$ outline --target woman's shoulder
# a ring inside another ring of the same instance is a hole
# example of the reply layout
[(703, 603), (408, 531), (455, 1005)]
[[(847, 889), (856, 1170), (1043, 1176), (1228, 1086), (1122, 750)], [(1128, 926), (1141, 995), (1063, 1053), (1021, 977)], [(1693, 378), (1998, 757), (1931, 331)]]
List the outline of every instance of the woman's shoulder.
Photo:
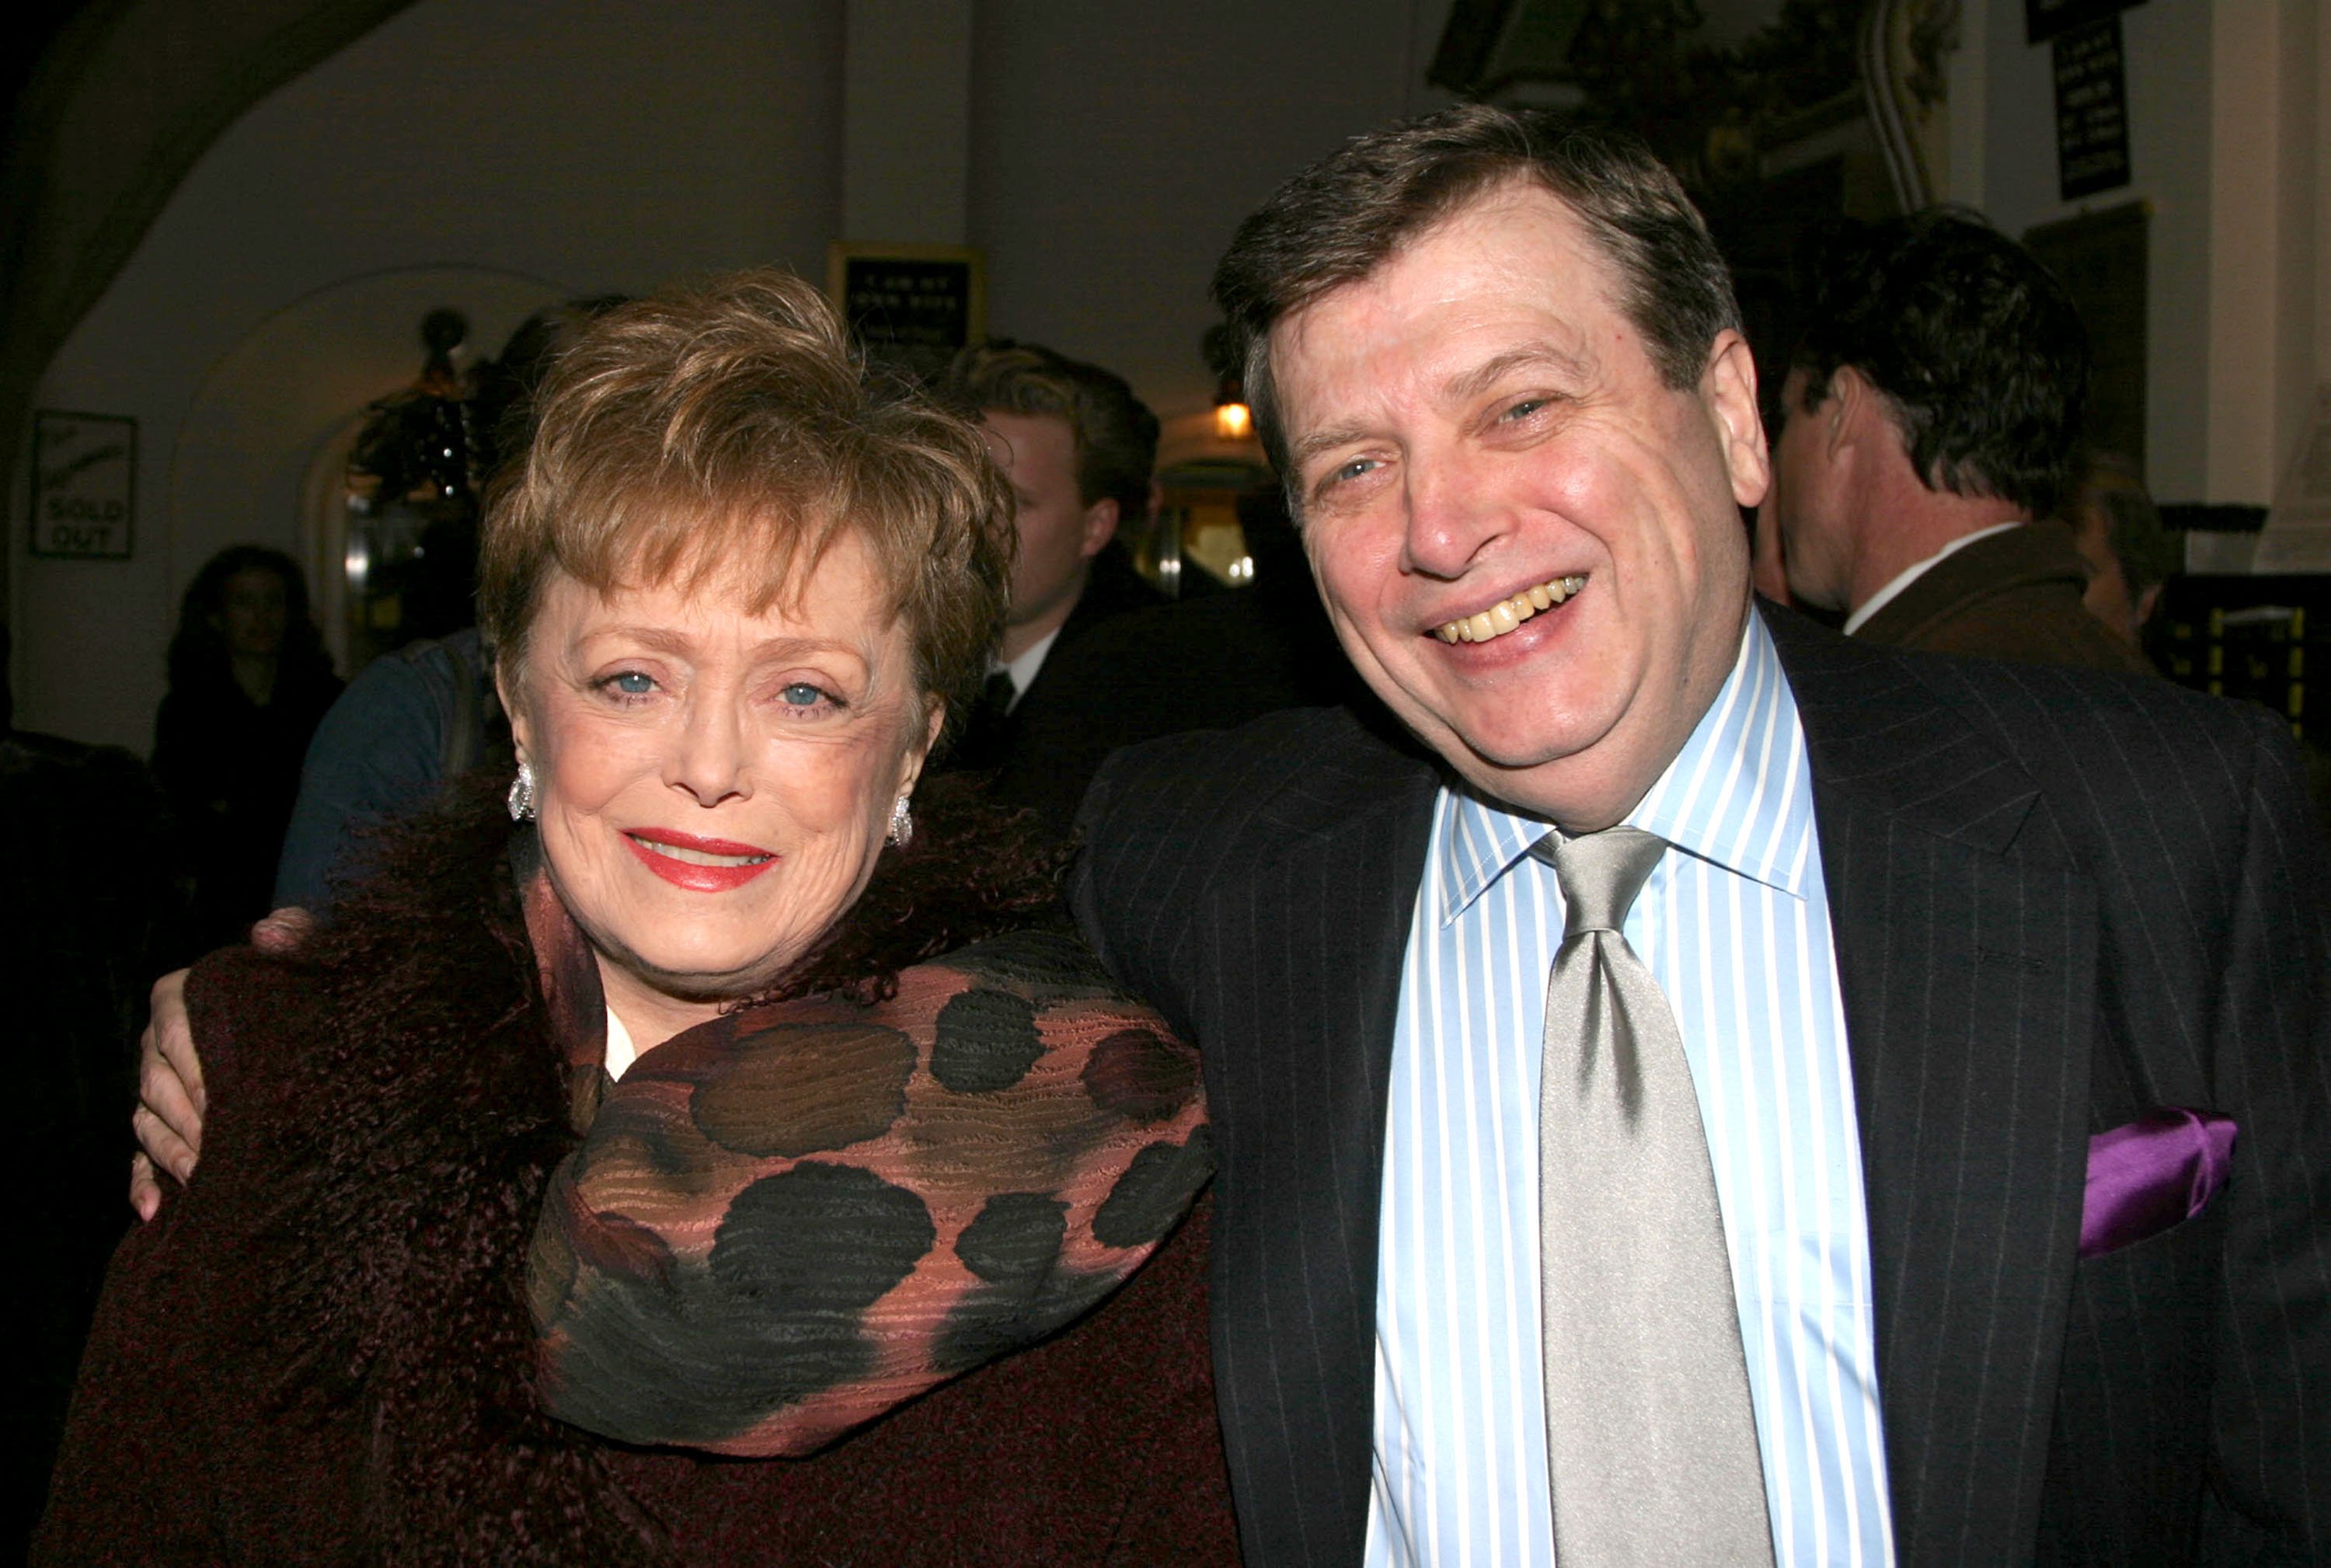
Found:
[(473, 801), (457, 798), (383, 831), (374, 873), (340, 893), (329, 914), (291, 945), (266, 952), (243, 944), (217, 950), (196, 963), (187, 982), (186, 1004), (207, 1082), (265, 1085), (290, 1079), (312, 1080), (420, 1049), (430, 1041), (483, 1037), (527, 999), (528, 961), (508, 862), (508, 823)]

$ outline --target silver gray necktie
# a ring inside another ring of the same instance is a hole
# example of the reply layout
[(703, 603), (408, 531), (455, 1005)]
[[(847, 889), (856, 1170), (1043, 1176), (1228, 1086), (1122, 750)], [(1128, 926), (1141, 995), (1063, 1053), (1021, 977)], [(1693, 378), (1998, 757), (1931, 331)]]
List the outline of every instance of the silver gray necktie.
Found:
[(1667, 845), (1654, 835), (1623, 826), (1565, 841), (1550, 833), (1531, 852), (1554, 865), (1568, 907), (1565, 931), (1548, 979), (1540, 1114), (1542, 1291), (1549, 1468), (1557, 1562), (1564, 1568), (1650, 1564), (1735, 1568), (1774, 1560), (1723, 1223), (1697, 1098), (1675, 1020), (1655, 980), (1621, 934), (1624, 917)]

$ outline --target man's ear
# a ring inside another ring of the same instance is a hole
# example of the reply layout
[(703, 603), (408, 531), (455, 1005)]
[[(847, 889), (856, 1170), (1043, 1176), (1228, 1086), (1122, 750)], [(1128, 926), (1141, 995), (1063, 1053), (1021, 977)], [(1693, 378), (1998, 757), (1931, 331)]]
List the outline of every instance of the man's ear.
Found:
[(1106, 546), (1115, 536), (1120, 518), (1119, 502), (1114, 498), (1105, 498), (1088, 506), (1084, 511), (1081, 555), (1089, 559)]
[(1751, 350), (1739, 332), (1727, 328), (1715, 338), (1700, 386), (1722, 449), (1736, 501), (1742, 507), (1755, 507), (1762, 500), (1770, 486), (1770, 466), (1758, 403), (1756, 373)]
[(1831, 374), (1829, 394), (1821, 415), (1824, 454), (1834, 461), (1846, 447), (1879, 433), (1870, 425), (1872, 419), (1879, 422), (1884, 430), (1891, 432), (1891, 423), (1878, 390), (1864, 374), (1851, 365), (1839, 365)]

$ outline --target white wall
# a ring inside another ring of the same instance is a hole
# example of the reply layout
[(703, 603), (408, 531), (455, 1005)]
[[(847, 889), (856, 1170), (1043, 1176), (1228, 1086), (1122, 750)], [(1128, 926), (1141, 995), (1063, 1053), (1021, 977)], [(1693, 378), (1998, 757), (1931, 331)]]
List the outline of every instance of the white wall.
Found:
[(2318, 81), (2326, 66), (2316, 0), (2152, 0), (2123, 14), (2133, 185), (2074, 204), (2057, 200), (2050, 48), (2025, 44), (2022, 0), (1986, 0), (1983, 206), (2006, 232), (2140, 198), (2152, 208), (2148, 289), (2147, 480), (2162, 499), (2267, 504), (2294, 449), (2326, 358), (2317, 301), (2331, 283), (2317, 258), (2331, 262), (2331, 205), (2322, 200), (2324, 126), (2317, 116)]
[[(649, 287), (673, 275), (775, 260), (820, 279), (844, 199), (845, 110), (846, 17), (864, 28), (910, 0), (425, 0), (254, 108), (200, 160), (128, 267), (49, 368), (38, 404), (139, 420), (137, 556), (127, 564), (26, 559), (22, 493), (7, 498), (19, 724), (146, 749), (178, 594), (212, 551), (244, 537), (300, 549), (297, 497), (311, 469), (366, 400), (399, 387), (417, 371), (416, 299), (469, 309), (487, 354), (537, 297)], [(1291, 172), (1351, 134), (1442, 100), (1422, 85), (1450, 0), (948, 0), (949, 17), (970, 14), (966, 239), (987, 249), (991, 328), (1118, 367), (1169, 419), (1211, 401), (1198, 339), (1213, 317), (1204, 290), (1235, 221)], [(909, 95), (915, 77), (860, 69), (850, 82)], [(918, 97), (876, 122), (930, 116)]]
[(2018, 236), (2032, 225), (2142, 199), (2152, 206), (2147, 319), (2149, 361), (2145, 441), (2147, 478), (2156, 496), (2174, 500), (2246, 499), (2210, 494), (2209, 406), (2204, 390), (2210, 332), (2212, 207), (2212, 0), (2151, 0), (2122, 14), (2133, 184), (2074, 204), (2059, 200), (2051, 48), (2026, 44), (2022, 0), (1987, 0), (1984, 42), (1986, 62), (1984, 209), (2003, 231)]
[(1238, 221), (1301, 166), (1375, 124), (1448, 101), (1422, 83), (1449, 10), (1449, 0), (1157, 0), (1100, 6), (1078, 0), (978, 0), (975, 9), (971, 131), (972, 242), (987, 248), (990, 331), (1035, 340), (1118, 369), (1166, 420), (1212, 405), (1199, 338), (1216, 316), (1205, 297), (1213, 269)]
[[(146, 750), (178, 594), (208, 554), (242, 537), (297, 548), (297, 517), (287, 500), (310, 451), (370, 399), (408, 382), (420, 365), (414, 318), (381, 319), (382, 280), (432, 268), (480, 277), (476, 298), (437, 299), (476, 312), (480, 348), (492, 353), (528, 294), (644, 289), (671, 275), (778, 260), (819, 278), (839, 210), (840, 0), (694, 0), (680, 6), (642, 0), (424, 0), (258, 105), (201, 159), (107, 295), (52, 363), (38, 404), (139, 420), (137, 555), (127, 563), (26, 559), (22, 491), (7, 500), (18, 724)], [(285, 318), (316, 318), (309, 375), (285, 374), (309, 398), (304, 413), (262, 385), (242, 391), (255, 346), (278, 344)], [(215, 442), (252, 446), (239, 470), (277, 476), (248, 499), (172, 484), (174, 468), (217, 470)], [(204, 450), (179, 453), (191, 418)]]

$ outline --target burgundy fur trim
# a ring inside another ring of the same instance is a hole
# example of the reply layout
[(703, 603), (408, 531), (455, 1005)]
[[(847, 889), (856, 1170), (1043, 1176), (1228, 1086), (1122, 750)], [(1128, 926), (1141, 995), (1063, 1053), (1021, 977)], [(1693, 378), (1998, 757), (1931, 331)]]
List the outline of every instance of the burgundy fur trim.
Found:
[[(531, 1388), (535, 1334), (522, 1296), (527, 1250), (550, 1171), (572, 1146), (564, 1050), (549, 1035), (507, 851), (510, 835), (494, 781), (470, 781), (434, 809), (379, 836), (376, 875), (341, 898), (333, 921), (283, 963), (313, 998), (300, 1024), (314, 1042), (282, 1065), (300, 1126), (287, 1136), (265, 1266), (281, 1273), (253, 1339), (287, 1419), (362, 1417), (372, 1430), (372, 1513), (386, 1560), (395, 1563), (655, 1562), (661, 1533), (614, 1481), (593, 1440), (544, 1415)], [(893, 992), (899, 969), (976, 940), (1057, 920), (1056, 857), (938, 780), (917, 798), (920, 831), (912, 852), (888, 851), (861, 903), (775, 993), (840, 993), (867, 1003)]]

